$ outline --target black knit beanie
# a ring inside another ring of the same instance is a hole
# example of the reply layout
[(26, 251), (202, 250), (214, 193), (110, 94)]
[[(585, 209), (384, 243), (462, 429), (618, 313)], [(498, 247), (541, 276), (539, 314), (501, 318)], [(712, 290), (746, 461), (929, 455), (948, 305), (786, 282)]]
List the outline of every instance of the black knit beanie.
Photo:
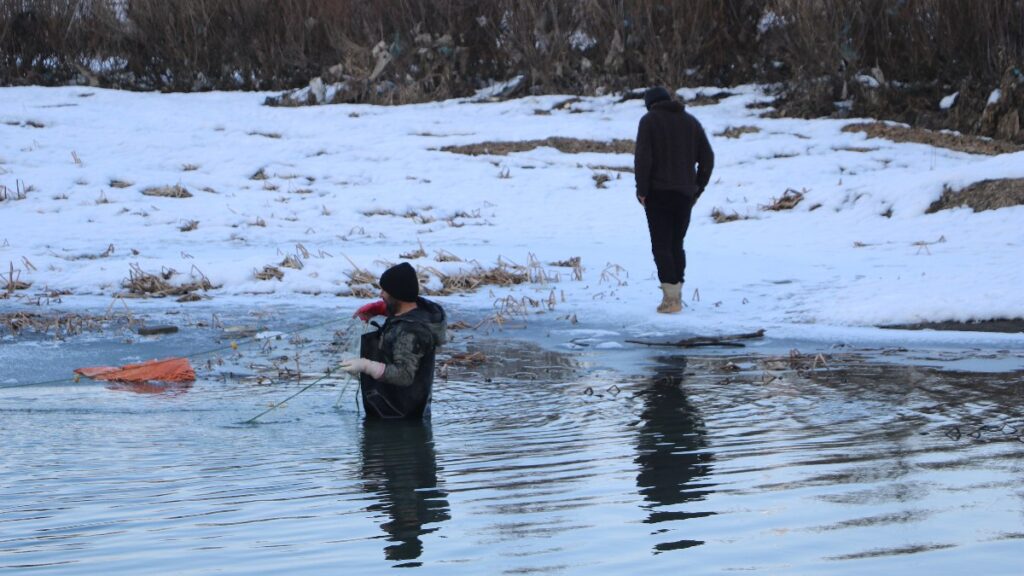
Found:
[(388, 269), (381, 275), (379, 283), (382, 289), (396, 299), (405, 302), (415, 302), (418, 296), (419, 286), (417, 275), (415, 270), (408, 262), (404, 262)]
[(667, 89), (661, 86), (655, 86), (645, 91), (644, 97), (645, 105), (648, 109), (654, 104), (661, 101), (667, 101), (671, 99), (671, 97)]

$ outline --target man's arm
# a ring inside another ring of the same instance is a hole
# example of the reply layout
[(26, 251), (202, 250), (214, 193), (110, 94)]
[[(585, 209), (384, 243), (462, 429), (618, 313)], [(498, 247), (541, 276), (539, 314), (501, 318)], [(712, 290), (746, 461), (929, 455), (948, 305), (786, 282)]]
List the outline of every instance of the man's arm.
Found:
[(714, 166), (714, 154), (703, 127), (697, 122), (697, 156), (698, 166), (697, 177), (698, 191), (697, 198), (701, 195), (710, 181)]
[(377, 380), (399, 386), (408, 386), (412, 384), (425, 352), (425, 346), (418, 334), (409, 330), (402, 330), (396, 337), (392, 357), (392, 362), (386, 365), (383, 373)]
[(650, 191), (650, 174), (653, 161), (651, 146), (651, 140), (646, 120), (648, 116), (644, 116), (639, 123), (635, 145), (634, 160), (634, 169), (636, 185), (636, 195), (642, 201), (646, 198)]

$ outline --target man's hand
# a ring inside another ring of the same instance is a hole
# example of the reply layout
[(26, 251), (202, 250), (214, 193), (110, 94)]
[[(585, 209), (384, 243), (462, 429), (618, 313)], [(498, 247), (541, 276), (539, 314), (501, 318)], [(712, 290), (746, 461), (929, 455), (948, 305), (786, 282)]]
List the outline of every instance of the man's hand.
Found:
[(353, 317), (357, 317), (364, 322), (368, 322), (372, 318), (376, 316), (386, 316), (388, 312), (386, 303), (382, 300), (378, 300), (378, 301), (367, 304), (359, 308), (353, 315)]
[(379, 379), (383, 374), (386, 366), (383, 363), (377, 362), (364, 358), (355, 358), (344, 360), (340, 365), (341, 370), (353, 375), (357, 375), (364, 373), (375, 379)]

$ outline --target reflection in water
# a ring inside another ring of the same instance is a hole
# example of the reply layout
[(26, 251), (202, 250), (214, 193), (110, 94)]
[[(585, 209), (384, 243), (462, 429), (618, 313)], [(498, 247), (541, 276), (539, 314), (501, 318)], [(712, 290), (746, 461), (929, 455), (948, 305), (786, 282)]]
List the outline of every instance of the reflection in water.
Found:
[(379, 502), (368, 507), (372, 512), (385, 512), (391, 519), (381, 525), (389, 537), (384, 552), (387, 560), (406, 561), (418, 559), (424, 550), (420, 536), (432, 532), (438, 528), (423, 528), (428, 524), (441, 522), (450, 519), (446, 493), (437, 487), (437, 466), (430, 423), (421, 421), (379, 421), (367, 419), (364, 424), (362, 440), (362, 475), (366, 492), (377, 497)]
[[(662, 359), (649, 383), (639, 394), (643, 401), (636, 462), (640, 466), (637, 481), (639, 492), (647, 503), (643, 506), (648, 512), (647, 523), (655, 524), (708, 516), (715, 513), (692, 511), (692, 505), (683, 510), (686, 503), (702, 500), (710, 491), (710, 484), (698, 482), (710, 472), (711, 454), (701, 450), (705, 447), (703, 422), (698, 412), (689, 402), (682, 387), (686, 363), (685, 356)], [(701, 545), (703, 540), (682, 539), (659, 544), (655, 548), (655, 553)]]
[(192, 386), (192, 382), (184, 382), (162, 383), (145, 381), (147, 382), (133, 382), (129, 383), (119, 382), (112, 382), (107, 384), (106, 388), (113, 391), (126, 392), (139, 394), (158, 395), (162, 394), (170, 396), (175, 396), (186, 393)]

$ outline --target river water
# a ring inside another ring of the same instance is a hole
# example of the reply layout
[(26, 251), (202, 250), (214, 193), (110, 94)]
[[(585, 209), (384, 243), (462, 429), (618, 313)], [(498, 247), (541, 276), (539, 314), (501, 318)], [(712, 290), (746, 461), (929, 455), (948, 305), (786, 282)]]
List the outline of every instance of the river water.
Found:
[[(45, 338), (9, 338), (0, 345), (0, 572), (55, 574), (174, 574), (377, 573), (401, 566), (431, 573), (645, 574), (742, 572), (768, 574), (1022, 574), (1024, 555), (1024, 373), (964, 372), (850, 352), (819, 359), (667, 350), (634, 350), (626, 363), (615, 349), (560, 353), (498, 334), (464, 336), (437, 387), (430, 423), (366, 423), (345, 380), (331, 377), (251, 425), (243, 422), (307, 384), (346, 346), (349, 336), (326, 331), (303, 340), (276, 337), (211, 356), (192, 386), (136, 387), (85, 381), (21, 386), (83, 365), (130, 361), (226, 343), (221, 330), (196, 330), (150, 339), (81, 335), (59, 344)], [(293, 369), (310, 373), (301, 382), (288, 375)]]

